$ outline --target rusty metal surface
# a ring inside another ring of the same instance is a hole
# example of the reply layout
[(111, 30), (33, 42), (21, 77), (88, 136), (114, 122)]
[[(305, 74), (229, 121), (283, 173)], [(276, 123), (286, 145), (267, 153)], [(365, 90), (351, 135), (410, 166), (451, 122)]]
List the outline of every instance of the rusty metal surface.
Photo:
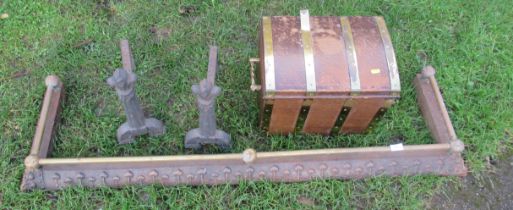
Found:
[(386, 25), (384, 18), (380, 16), (375, 16), (374, 19), (379, 29), (383, 44), (388, 65), (389, 77), (390, 81), (391, 91), (398, 93), (401, 89), (397, 62), (395, 56), (395, 52), (393, 47), (392, 44), (391, 38)]
[(338, 93), (338, 94), (351, 92), (350, 87), (350, 80), (347, 72), (349, 59), (346, 55), (345, 48), (347, 46), (342, 38), (343, 36), (337, 19), (331, 18), (312, 18), (312, 38), (314, 42), (313, 54), (314, 58), (316, 80), (322, 82), (316, 82), (317, 88), (317, 95)]
[[(265, 104), (273, 104), (277, 101), (308, 100), (337, 99), (341, 100), (362, 102), (362, 98), (368, 105), (375, 99), (377, 103), (386, 100), (400, 98), (400, 83), (394, 51), (389, 33), (383, 18), (370, 16), (332, 17), (309, 16), (307, 10), (301, 10), (301, 16), (281, 16), (263, 17), (261, 34), (263, 38), (260, 42), (260, 72), (263, 86), (260, 92), (260, 106), (263, 113)], [(358, 112), (353, 112), (350, 119), (359, 119), (346, 123), (345, 133), (360, 133), (365, 131), (375, 114), (375, 109), (388, 108), (392, 103), (387, 103), (387, 107), (383, 106), (371, 109), (373, 113), (360, 116), (353, 116)], [(289, 119), (303, 119), (296, 116), (291, 116), (281, 120), (275, 115), (284, 116), (288, 114), (295, 114), (296, 112), (282, 114), (273, 111), (270, 116), (273, 123), (262, 127), (288, 127), (292, 124), (303, 125), (296, 122), (290, 123)], [(291, 129), (269, 129), (269, 134), (288, 134)], [(308, 129), (300, 128), (307, 133), (320, 133), (309, 124)], [(273, 89), (267, 88), (271, 81)], [(282, 121), (287, 125), (276, 125)], [(262, 118), (262, 113), (260, 122), (268, 120)], [(332, 124), (330, 120), (323, 124)], [(322, 128), (324, 134), (328, 129)], [(257, 85), (252, 82), (252, 88)], [(287, 109), (275, 109), (278, 111)], [(363, 124), (357, 125), (358, 121)]]
[[(179, 156), (116, 157), (80, 158), (38, 158), (40, 154), (30, 154), (25, 161), (26, 168), (21, 185), (22, 190), (38, 189), (57, 190), (65, 187), (80, 186), (93, 188), (98, 187), (120, 187), (128, 185), (136, 185), (159, 184), (167, 186), (186, 184), (195, 185), (236, 184), (243, 180), (252, 181), (300, 182), (316, 179), (360, 179), (365, 177), (415, 175), (424, 174), (465, 176), (467, 171), (460, 153), (463, 145), (454, 144), (460, 141), (455, 138), (444, 143), (420, 145), (406, 145), (398, 149), (392, 146), (388, 147), (347, 148), (270, 152), (259, 152), (249, 149), (240, 154), (197, 155)], [(53, 130), (62, 91), (56, 91), (52, 86), (48, 86), (44, 101), (54, 101), (48, 105), (43, 105), (40, 118), (44, 128), (42, 132), (36, 132), (36, 136)], [(431, 83), (420, 83), (416, 87), (422, 90), (425, 94), (418, 95), (420, 105), (428, 108), (423, 108), (421, 112), (443, 112), (444, 107), (435, 100), (427, 100), (435, 94), (439, 94), (439, 90)], [(434, 120), (427, 120), (427, 124), (434, 136), (442, 136), (435, 133), (441, 129), (432, 129), (434, 124), (440, 124), (447, 127), (447, 123)], [(427, 80), (434, 80), (434, 76), (430, 75)]]
[(435, 131), (431, 133), (433, 138), (436, 142), (443, 143), (447, 143), (450, 138), (450, 136), (447, 128), (443, 122), (443, 118), (441, 113), (436, 111), (438, 108), (437, 104), (432, 102), (436, 102), (434, 94), (431, 90), (430, 85), (431, 87), (429, 79), (422, 78), (422, 74), (418, 74), (414, 80), (414, 84), (416, 88), (417, 94), (417, 98), (419, 106), (422, 111), (424, 119), (428, 125), (429, 129)]
[[(327, 17), (313, 16), (308, 18), (310, 30), (302, 30), (301, 17), (291, 16), (262, 17), (262, 32), (264, 40), (261, 44), (261, 56), (263, 77), (266, 82), (272, 80), (276, 88), (271, 90), (275, 94), (267, 95), (267, 88), (263, 88), (264, 96), (271, 98), (283, 95), (292, 95), (305, 98), (309, 98), (322, 92), (334, 95), (347, 95), (353, 92), (361, 92), (372, 96), (376, 95), (386, 97), (400, 91), (399, 77), (395, 60), (395, 55), (388, 30), (382, 17), (361, 16), (345, 17)], [(311, 95), (305, 92), (315, 89), (315, 94)], [(313, 66), (308, 64), (313, 56)], [(308, 84), (315, 84), (317, 87), (308, 87)], [(307, 82), (311, 78), (315, 79), (315, 82)], [(267, 69), (270, 65), (273, 69)], [(268, 59), (272, 56), (272, 61)]]
[(52, 145), (52, 139), (59, 120), (59, 115), (61, 108), (61, 102), (64, 96), (63, 84), (57, 76), (52, 75), (47, 77), (45, 81), (47, 88), (44, 96), (43, 103), (40, 114), (29, 155), (26, 157), (24, 162), (25, 166), (25, 171), (20, 188), (23, 190), (30, 189), (42, 184), (42, 173), (39, 164), (39, 160), (47, 157), (51, 151), (50, 149)]
[[(346, 99), (344, 100), (353, 99), (399, 99), (399, 95), (393, 95), (374, 93), (376, 94), (370, 95), (342, 95), (324, 94), (320, 94), (313, 96), (308, 96), (307, 100), (312, 99)], [(272, 105), (272, 100), (277, 99), (305, 99), (305, 97), (303, 96), (291, 94), (279, 94), (281, 95), (263, 96), (262, 99), (263, 99), (271, 102)]]
[[(302, 45), (302, 41), (300, 23), (300, 17), (279, 17), (275, 16), (271, 17), (272, 23), (272, 38), (273, 42), (276, 91), (275, 94), (284, 94), (305, 95), (307, 90), (306, 83), (306, 76), (304, 50)], [(263, 77), (267, 77), (266, 73)]]
[(114, 87), (123, 106), (128, 120), (120, 126), (117, 131), (117, 138), (119, 143), (122, 144), (132, 143), (135, 137), (146, 134), (153, 136), (161, 135), (165, 132), (165, 128), (162, 122), (154, 118), (146, 118), (140, 105), (135, 90), (135, 83), (137, 78), (134, 72), (135, 66), (132, 54), (127, 40), (121, 40), (120, 45), (122, 58), (123, 68), (116, 69), (113, 75), (107, 79), (107, 83), (112, 87)]
[(391, 90), (389, 78), (388, 67), (383, 42), (378, 28), (373, 17), (367, 17), (358, 16), (349, 18), (352, 29), (358, 65), (358, 70), (360, 81), (362, 95), (365, 92), (386, 92), (391, 94)]
[[(67, 170), (49, 167), (44, 167), (41, 171), (41, 176), (33, 178), (41, 180), (33, 187), (55, 190), (67, 187), (80, 185), (86, 187), (120, 187), (128, 185), (136, 185), (159, 184), (167, 186), (186, 184), (187, 185), (199, 185), (236, 184), (243, 180), (252, 181), (259, 181), (263, 180), (281, 182), (298, 182), (319, 179), (359, 179), (371, 176), (393, 176), (426, 174), (443, 175), (455, 175), (460, 176), (465, 175), (466, 171), (459, 155), (441, 151), (442, 155), (429, 155), (424, 156), (402, 155), (398, 152), (389, 152), (378, 157), (370, 158), (318, 160), (319, 158), (313, 157), (309, 160), (293, 160), (285, 158), (270, 162), (261, 162), (247, 163), (241, 160), (226, 163), (222, 160), (207, 164), (192, 164), (177, 166), (163, 162), (146, 167), (135, 167), (126, 164), (122, 167), (114, 167), (97, 164), (86, 168), (79, 165), (69, 165)], [(365, 154), (354, 153), (353, 156), (365, 156)]]
[(215, 110), (215, 99), (221, 92), (221, 88), (215, 85), (215, 78), (217, 73), (218, 63), (218, 48), (215, 46), (210, 46), (207, 78), (202, 80), (198, 85), (192, 85), (192, 92), (197, 96), (197, 105), (200, 113), (199, 120), (199, 128), (191, 129), (186, 135), (184, 144), (185, 148), (196, 149), (200, 149), (203, 145), (210, 144), (216, 145), (223, 149), (227, 149), (231, 148), (231, 137), (226, 132), (217, 129)]
[(351, 92), (361, 92), (361, 84), (359, 76), (358, 65), (356, 53), (356, 47), (354, 43), (353, 33), (350, 22), (348, 17), (341, 17), (340, 20), (341, 29), (345, 45), (345, 49), (347, 61), (348, 70), (350, 79)]
[(450, 119), (443, 99), (436, 80), (435, 77), (436, 70), (431, 66), (427, 66), (422, 69), (421, 74), (417, 74), (414, 80), (414, 84), (416, 88), (417, 95), (417, 99), (425, 120), (431, 132), (431, 134), (435, 141), (439, 143), (448, 143), (452, 145), (454, 150), (461, 152), (464, 148), (463, 142), (457, 138), (457, 137)]
[(40, 158), (46, 158), (51, 151), (52, 146), (51, 141), (54, 134), (56, 128), (55, 124), (59, 121), (59, 115), (61, 107), (60, 107), (59, 103), (64, 96), (64, 92), (63, 85), (59, 78), (55, 76), (49, 76), (44, 80), (47, 87), (44, 99), (42, 108), (41, 115), (36, 128), (36, 132), (34, 136), (30, 154), (36, 156)]

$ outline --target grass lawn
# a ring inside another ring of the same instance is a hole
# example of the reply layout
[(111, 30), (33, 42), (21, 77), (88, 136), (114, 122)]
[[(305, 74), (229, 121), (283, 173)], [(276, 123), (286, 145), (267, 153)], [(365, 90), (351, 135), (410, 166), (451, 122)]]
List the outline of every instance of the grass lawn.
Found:
[[(459, 179), (429, 176), (400, 177), (392, 178), (382, 177), (356, 181), (324, 180), (293, 184), (244, 182), (237, 186), (128, 187), (121, 189), (68, 189), (56, 192), (37, 191), (26, 193), (19, 191), (24, 159), (29, 151), (45, 88), (43, 79), (50, 74), (56, 74), (63, 80), (67, 95), (53, 155), (59, 157), (78, 157), (188, 154), (183, 147), (185, 131), (197, 126), (197, 112), (190, 86), (206, 76), (209, 43), (220, 46), (220, 72), (217, 82), (224, 90), (218, 101), (218, 125), (232, 135), (235, 153), (250, 147), (262, 151), (387, 145), (401, 138), (407, 144), (430, 143), (431, 139), (416, 103), (412, 80), (423, 65), (430, 64), (438, 69), (437, 77), (457, 133), (467, 146), (464, 155), (467, 166), (474, 172), (486, 170), (486, 160), (497, 156), (502, 148), (510, 146), (513, 134), (513, 12), (510, 1), (410, 1), (370, 1), (366, 2), (322, 0), (316, 1), (217, 1), (182, 1), (62, 0), (32, 1), (0, 0), (0, 14), (6, 13), (10, 16), (0, 21), (0, 208), (32, 209), (69, 208), (99, 209), (166, 208), (234, 208), (238, 207), (287, 209), (308, 208), (336, 208), (415, 209), (423, 206), (427, 200), (443, 186)], [(262, 15), (298, 15), (301, 8), (309, 8), (311, 15), (327, 16), (376, 15), (384, 16), (391, 34), (397, 57), (403, 90), (400, 101), (375, 123), (366, 135), (324, 137), (300, 135), (286, 136), (268, 136), (257, 126), (258, 110), (255, 93), (249, 90), (249, 69), (248, 58), (257, 56), (257, 28)], [(166, 123), (167, 133), (161, 137), (141, 137), (135, 144), (118, 146), (115, 137), (116, 128), (126, 119), (115, 92), (104, 82), (121, 63), (118, 41), (123, 38), (129, 39), (133, 50), (138, 78), (137, 91), (145, 110)], [(184, 13), (179, 10), (182, 5), (192, 9)]]

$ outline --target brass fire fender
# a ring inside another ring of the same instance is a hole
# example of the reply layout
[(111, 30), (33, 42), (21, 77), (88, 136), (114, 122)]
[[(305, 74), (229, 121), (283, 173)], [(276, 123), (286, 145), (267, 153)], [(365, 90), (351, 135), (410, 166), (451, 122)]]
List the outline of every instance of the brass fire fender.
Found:
[(435, 71), (432, 67), (426, 67), (416, 77), (414, 81), (421, 110), (436, 143), (423, 145), (396, 145), (375, 147), (326, 149), (271, 152), (257, 152), (250, 148), (239, 154), (194, 155), (178, 156), (116, 157), (81, 158), (48, 158), (49, 151), (58, 116), (63, 93), (63, 85), (56, 76), (49, 76), (46, 80), (47, 87), (40, 117), (29, 156), (25, 160), (25, 170), (21, 186), (24, 191), (37, 188), (55, 190), (65, 187), (81, 185), (92, 188), (105, 186), (112, 187), (120, 187), (128, 185), (137, 185), (158, 184), (169, 186), (182, 184), (195, 185), (237, 184), (241, 180), (266, 180), (278, 182), (293, 182), (306, 181), (319, 178), (326, 179), (357, 179), (374, 176), (393, 176), (427, 174), (466, 176), (467, 170), (461, 156), (464, 146), (457, 138), (448, 115), (434, 75)]

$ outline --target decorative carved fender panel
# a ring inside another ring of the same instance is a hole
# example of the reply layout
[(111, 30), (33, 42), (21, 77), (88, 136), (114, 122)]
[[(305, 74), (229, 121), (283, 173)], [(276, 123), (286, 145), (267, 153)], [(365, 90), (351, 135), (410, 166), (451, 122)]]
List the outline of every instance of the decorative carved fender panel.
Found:
[(274, 152), (259, 152), (249, 149), (240, 154), (130, 157), (68, 158), (47, 158), (58, 116), (60, 104), (63, 94), (63, 85), (56, 76), (49, 76), (46, 80), (47, 88), (40, 117), (29, 156), (25, 160), (25, 170), (21, 186), (21, 190), (40, 189), (56, 190), (65, 187), (79, 185), (92, 188), (101, 186), (118, 187), (129, 185), (161, 184), (167, 186), (183, 184), (194, 185), (236, 184), (242, 180), (266, 180), (280, 182), (293, 182), (306, 181), (319, 178), (328, 179), (357, 179), (375, 176), (395, 176), (424, 174), (465, 176), (467, 172), (461, 155), (464, 145), (456, 136), (447, 112), (434, 75), (435, 71), (432, 67), (426, 67), (414, 80), (420, 108), (436, 143), (424, 145), (393, 145), (387, 147), (344, 148)]

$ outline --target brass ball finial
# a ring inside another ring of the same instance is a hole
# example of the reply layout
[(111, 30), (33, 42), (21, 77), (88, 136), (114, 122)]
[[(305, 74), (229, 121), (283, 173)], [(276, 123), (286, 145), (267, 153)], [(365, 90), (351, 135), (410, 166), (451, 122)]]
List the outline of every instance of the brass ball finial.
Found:
[(51, 87), (55, 87), (59, 85), (60, 83), (60, 79), (55, 75), (51, 75), (46, 77), (45, 82), (46, 86)]
[(464, 144), (461, 140), (457, 139), (455, 140), (450, 142), (451, 150), (454, 152), (462, 152), (464, 149)]
[(423, 78), (427, 78), (431, 77), (435, 75), (436, 71), (431, 65), (427, 65), (429, 66), (425, 66), (422, 70), (421, 73)]
[(254, 149), (250, 148), (249, 148), (245, 150), (244, 151), (242, 154), (242, 160), (246, 163), (251, 163), (256, 159), (257, 155), (256, 151)]
[(31, 169), (35, 169), (39, 167), (39, 157), (38, 157), (34, 155), (30, 155), (25, 158), (24, 163), (26, 167), (26, 168)]

